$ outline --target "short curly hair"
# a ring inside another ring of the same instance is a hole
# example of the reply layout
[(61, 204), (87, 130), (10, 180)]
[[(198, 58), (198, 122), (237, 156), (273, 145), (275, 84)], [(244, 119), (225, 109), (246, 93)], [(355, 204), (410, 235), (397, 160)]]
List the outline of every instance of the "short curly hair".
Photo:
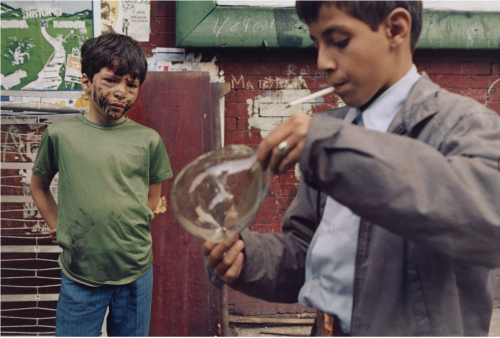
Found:
[(141, 86), (145, 79), (147, 71), (147, 61), (145, 55), (138, 42), (131, 37), (119, 34), (108, 33), (88, 40), (84, 43), (81, 50), (82, 58), (82, 74), (86, 74), (92, 83), (95, 74), (100, 72), (104, 68), (112, 68), (116, 75), (122, 76), (128, 74), (134, 79), (139, 79)]

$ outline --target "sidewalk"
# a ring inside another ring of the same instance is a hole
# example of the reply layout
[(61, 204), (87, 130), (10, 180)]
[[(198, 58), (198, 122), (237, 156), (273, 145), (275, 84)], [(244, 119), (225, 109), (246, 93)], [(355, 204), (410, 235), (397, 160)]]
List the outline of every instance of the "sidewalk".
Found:
[[(271, 318), (251, 317), (235, 316), (230, 316), (230, 327), (234, 330), (234, 334), (243, 337), (304, 337), (309, 336), (314, 319), (309, 317), (293, 317), (289, 316), (286, 318), (275, 317)], [(497, 305), (493, 312), (490, 328), (489, 337), (500, 337), (500, 306)], [(282, 323), (276, 321), (282, 318)]]
[(263, 317), (229, 316), (229, 327), (233, 330), (232, 334), (235, 336), (250, 337), (300, 337), (309, 336), (314, 322), (314, 315), (310, 313), (303, 313), (305, 314), (289, 315), (280, 315), (265, 317)]
[(492, 318), (490, 325), (490, 331), (488, 336), (491, 337), (500, 337), (500, 304), (497, 304), (496, 308), (494, 308)]

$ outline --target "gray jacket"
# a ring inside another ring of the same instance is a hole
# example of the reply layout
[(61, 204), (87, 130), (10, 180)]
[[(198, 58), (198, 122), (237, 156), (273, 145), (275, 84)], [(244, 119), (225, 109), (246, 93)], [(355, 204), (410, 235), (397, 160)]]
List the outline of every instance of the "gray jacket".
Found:
[(351, 334), (361, 336), (395, 335), (399, 336), (488, 335), (494, 295), (494, 268), (500, 266), (500, 117), (475, 101), (440, 89), (423, 73), (386, 133), (368, 130), (342, 121), (349, 108), (338, 109), (314, 117), (300, 161), (302, 176), (297, 195), (285, 215), (282, 234), (259, 234), (245, 230), (240, 234), (245, 243), (245, 265), (241, 276), (230, 286), (249, 295), (273, 302), (295, 302), (305, 279), (305, 258), (310, 241), (321, 218), (327, 194), (361, 217), (356, 259)]

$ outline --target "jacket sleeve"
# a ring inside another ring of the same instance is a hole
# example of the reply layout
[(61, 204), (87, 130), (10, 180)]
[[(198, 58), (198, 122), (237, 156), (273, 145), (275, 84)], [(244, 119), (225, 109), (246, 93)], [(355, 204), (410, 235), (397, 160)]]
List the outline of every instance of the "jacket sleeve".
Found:
[(305, 263), (308, 247), (316, 228), (316, 205), (317, 191), (312, 189), (301, 181), (299, 185), (298, 193), (288, 209), (283, 222), (283, 234), (262, 234), (245, 230), (239, 234), (245, 243), (245, 255), (244, 268), (241, 276), (230, 285), (232, 288), (251, 296), (272, 302), (293, 303), (297, 302), (299, 292), (304, 283), (305, 277)]
[(484, 108), (476, 113), (468, 113), (454, 119), (450, 127), (434, 126), (436, 135), (440, 138), (439, 145), (432, 146), (421, 141), (408, 137), (368, 130), (325, 115), (314, 116), (300, 161), (302, 177), (311, 187), (317, 187), (361, 217), (386, 229), (449, 257), (463, 261), (469, 264), (480, 265), (492, 268), (500, 266), (500, 118)]

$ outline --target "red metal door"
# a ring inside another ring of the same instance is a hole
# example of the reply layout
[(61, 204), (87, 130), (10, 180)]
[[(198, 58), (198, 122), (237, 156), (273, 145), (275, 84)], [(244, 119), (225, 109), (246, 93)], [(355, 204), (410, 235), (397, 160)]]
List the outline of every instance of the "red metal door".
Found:
[(201, 72), (173, 72), (169, 73), (150, 73), (142, 86), (138, 100), (128, 114), (131, 119), (156, 130), (161, 136), (165, 144), (174, 172), (174, 178), (163, 182), (161, 196), (167, 200), (167, 211), (156, 214), (150, 226), (153, 238), (153, 260), (154, 280), (152, 314), (150, 329), (150, 336), (213, 336), (219, 334), (219, 312), (218, 291), (210, 284), (205, 275), (201, 253), (202, 240), (196, 238), (186, 232), (176, 220), (170, 207), (170, 192), (174, 179), (181, 169), (198, 156), (217, 147), (217, 143), (213, 136), (218, 132), (213, 126), (220, 112), (212, 110), (211, 89), (209, 74)]
[[(2, 164), (1, 168), (2, 188), (1, 258), (2, 278), (1, 283), (2, 335), (53, 335), (55, 327), (55, 313), (60, 285), (60, 271), (56, 261), (61, 249), (50, 241), (47, 235), (45, 222), (40, 218), (29, 193), (29, 183), (33, 162), (43, 130), (55, 120), (69, 118), (69, 115), (32, 116), (20, 113), (14, 117), (2, 116)], [(154, 255), (154, 280), (152, 313), (150, 336), (206, 336), (219, 334), (219, 312), (218, 291), (210, 285), (205, 275), (200, 251), (201, 241), (188, 234), (176, 221), (168, 205), (173, 178), (163, 183), (162, 194), (168, 203), (165, 212), (160, 212), (151, 223)], [(165, 143), (175, 175), (193, 159), (219, 145), (220, 133), (218, 99), (225, 91), (218, 86), (211, 85), (208, 73), (183, 72), (179, 73), (150, 73), (142, 87), (139, 99), (129, 113), (131, 118), (158, 131)], [(75, 92), (66, 94), (75, 100), (82, 94)], [(40, 93), (22, 93), (20, 96), (36, 96)], [(57, 190), (55, 178), (52, 189)], [(9, 92), (13, 97), (19, 95)]]

